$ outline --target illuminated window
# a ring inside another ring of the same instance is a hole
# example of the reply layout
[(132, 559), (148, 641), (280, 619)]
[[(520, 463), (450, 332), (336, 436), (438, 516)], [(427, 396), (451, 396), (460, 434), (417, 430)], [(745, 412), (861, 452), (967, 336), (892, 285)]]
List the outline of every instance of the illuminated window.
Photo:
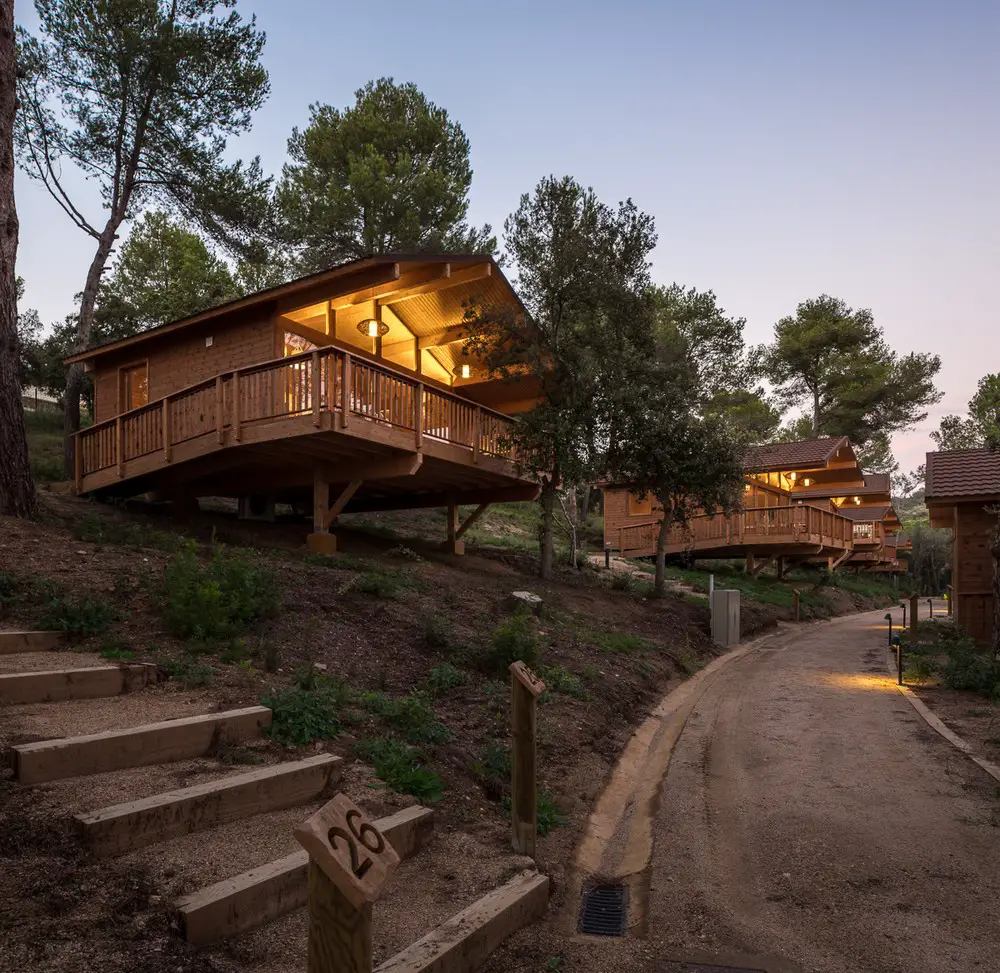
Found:
[(283, 350), (283, 357), (288, 357), (302, 353), (317, 350), (319, 346), (305, 338), (293, 333), (284, 331)]
[(149, 402), (148, 372), (147, 364), (143, 363), (121, 370), (122, 412), (142, 407)]
[(648, 495), (644, 498), (640, 498), (635, 495), (630, 493), (628, 497), (628, 512), (630, 516), (645, 515), (652, 515), (652, 496)]

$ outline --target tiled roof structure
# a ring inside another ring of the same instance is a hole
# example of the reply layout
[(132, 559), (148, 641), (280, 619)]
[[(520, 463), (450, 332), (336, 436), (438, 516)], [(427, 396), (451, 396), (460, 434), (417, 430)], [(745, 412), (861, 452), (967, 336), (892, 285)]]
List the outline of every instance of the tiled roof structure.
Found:
[(853, 521), (864, 522), (880, 522), (892, 508), (890, 505), (860, 506), (846, 504), (837, 510), (838, 513)]
[(1000, 454), (984, 450), (965, 450), (961, 451), (927, 453), (926, 475), (926, 500), (946, 499), (952, 497), (991, 497), (1000, 496)]
[(744, 456), (743, 467), (745, 472), (780, 471), (804, 467), (819, 466), (824, 464), (844, 445), (848, 444), (847, 437), (826, 437), (796, 442), (767, 444), (750, 448)]

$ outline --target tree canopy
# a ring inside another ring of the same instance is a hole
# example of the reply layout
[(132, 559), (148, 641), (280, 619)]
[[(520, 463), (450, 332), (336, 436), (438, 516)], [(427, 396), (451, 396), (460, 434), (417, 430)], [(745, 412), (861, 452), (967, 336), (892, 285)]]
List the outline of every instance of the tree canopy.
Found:
[[(40, 25), (38, 37), (18, 29), (20, 109), (15, 134), (19, 163), (31, 177), (40, 181), (74, 224), (94, 239), (97, 247), (81, 292), (75, 347), (80, 351), (90, 343), (101, 279), (121, 225), (136, 212), (155, 204), (164, 205), (235, 252), (248, 248), (268, 213), (269, 186), (256, 159), (249, 164), (225, 160), (227, 137), (245, 130), (269, 91), (267, 73), (259, 62), (265, 39), (252, 18), (245, 22), (230, 0), (34, 0)], [(98, 216), (88, 216), (82, 199), (63, 176), (66, 162), (98, 185), (103, 209)], [(67, 383), (66, 432), (78, 429), (82, 370), (74, 365)], [(72, 446), (67, 437), (67, 471), (72, 471)]]
[(328, 105), (312, 105), (309, 125), (303, 130), (294, 129), (288, 144), (289, 157), (276, 193), (279, 231), (286, 244), (297, 249), (297, 269), (305, 274), (370, 254), (435, 250), (447, 252), (493, 252), (497, 247), (489, 226), (471, 228), (467, 221), (472, 173), (469, 141), (459, 124), (451, 119), (446, 110), (432, 103), (414, 84), (398, 84), (388, 77), (367, 83), (355, 93), (355, 104), (342, 110)]
[(976, 392), (970, 400), (966, 417), (951, 415), (942, 418), (939, 430), (931, 432), (931, 438), (940, 450), (984, 449), (1000, 438), (1000, 372), (985, 376), (979, 381)]
[[(852, 310), (843, 300), (826, 295), (800, 303), (794, 316), (785, 317), (776, 324), (774, 342), (759, 349), (765, 375), (774, 385), (784, 407), (807, 404), (809, 436), (847, 435), (858, 450), (860, 459), (870, 468), (893, 466), (888, 437), (927, 418), (927, 407), (942, 398), (933, 381), (941, 365), (939, 356), (920, 353), (900, 355), (889, 348), (869, 309)], [(807, 423), (801, 419), (790, 428), (796, 439)]]

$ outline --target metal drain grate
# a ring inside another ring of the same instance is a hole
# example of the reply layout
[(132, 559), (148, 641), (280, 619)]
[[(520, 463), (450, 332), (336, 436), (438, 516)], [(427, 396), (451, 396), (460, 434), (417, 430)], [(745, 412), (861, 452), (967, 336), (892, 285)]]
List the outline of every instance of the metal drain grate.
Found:
[(584, 892), (579, 925), (579, 931), (587, 934), (622, 937), (627, 930), (628, 914), (628, 889), (622, 885), (597, 885)]

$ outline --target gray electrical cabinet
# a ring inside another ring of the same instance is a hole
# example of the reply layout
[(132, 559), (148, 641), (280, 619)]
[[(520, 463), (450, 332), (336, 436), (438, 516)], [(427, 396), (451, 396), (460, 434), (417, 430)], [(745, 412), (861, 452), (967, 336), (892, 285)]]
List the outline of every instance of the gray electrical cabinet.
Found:
[(712, 639), (718, 646), (727, 647), (737, 645), (740, 641), (740, 591), (736, 589), (714, 589), (711, 608), (712, 614)]

